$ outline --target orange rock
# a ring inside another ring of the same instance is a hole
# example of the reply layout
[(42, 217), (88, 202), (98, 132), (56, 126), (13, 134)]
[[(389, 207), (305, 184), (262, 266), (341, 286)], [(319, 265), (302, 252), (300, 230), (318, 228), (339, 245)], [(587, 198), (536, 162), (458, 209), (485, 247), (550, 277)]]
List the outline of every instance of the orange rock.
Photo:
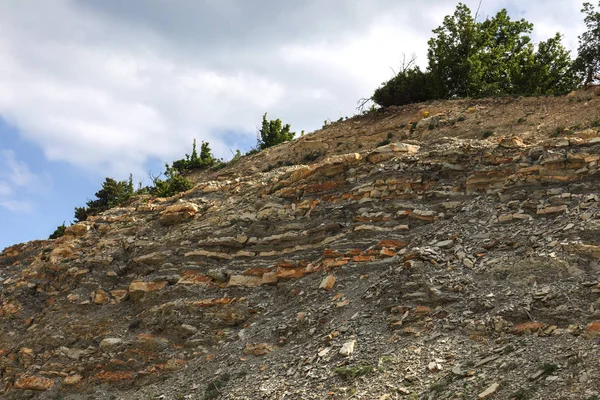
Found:
[(518, 324), (514, 326), (513, 331), (514, 333), (519, 334), (534, 333), (544, 328), (545, 324), (538, 322), (528, 322), (524, 323)]
[(325, 249), (323, 255), (324, 258), (338, 258), (343, 256), (343, 254), (336, 250), (329, 249)]
[(326, 258), (325, 260), (324, 258), (322, 265), (326, 268), (339, 267), (347, 264), (350, 260), (350, 258), (332, 259), (334, 258)]
[(261, 283), (262, 285), (271, 284), (276, 284), (278, 281), (277, 273), (275, 272), (266, 272), (268, 273), (264, 273), (261, 278), (262, 279)]
[(143, 295), (148, 292), (159, 291), (166, 287), (168, 282), (166, 281), (149, 282), (137, 281), (133, 281), (129, 287), (129, 292), (132, 297), (138, 297)]
[(112, 372), (104, 371), (94, 375), (97, 379), (105, 383), (114, 383), (123, 381), (128, 380), (134, 379), (133, 372), (129, 371), (124, 371)]
[(90, 230), (90, 226), (83, 223), (77, 223), (66, 228), (64, 234), (65, 235), (70, 235), (75, 237), (79, 237), (84, 236)]
[(353, 256), (362, 255), (363, 253), (363, 251), (359, 249), (354, 249), (349, 251), (345, 254), (348, 256)]
[(36, 376), (22, 376), (15, 380), (14, 387), (16, 389), (28, 390), (41, 391), (45, 391), (51, 389), (54, 385), (54, 381), (50, 379), (42, 377)]
[(101, 305), (106, 304), (110, 302), (110, 297), (107, 292), (101, 289), (99, 289), (94, 292), (92, 296), (92, 300), (94, 304)]
[(126, 299), (128, 295), (128, 291), (123, 289), (115, 289), (110, 292), (112, 297), (114, 298), (117, 303), (119, 303), (125, 300), (127, 300)]
[(309, 185), (305, 187), (305, 193), (312, 193), (335, 189), (342, 184), (340, 182), (332, 181), (327, 181), (327, 182), (316, 184)]
[(199, 210), (197, 205), (193, 203), (189, 202), (182, 201), (166, 208), (165, 210), (161, 212), (160, 222), (165, 225), (172, 225), (180, 223), (186, 220), (194, 217), (194, 216)]
[(243, 351), (244, 354), (247, 355), (263, 356), (267, 354), (268, 354), (274, 350), (274, 347), (266, 343), (254, 344), (252, 344), (248, 343)]
[(281, 261), (274, 266), (277, 268), (294, 268), (298, 267), (298, 263), (295, 261)]
[(406, 247), (409, 244), (406, 242), (391, 240), (383, 240), (378, 243), (377, 247), (380, 248), (387, 248), (398, 249)]
[(247, 287), (256, 287), (262, 285), (262, 277), (253, 276), (237, 275), (232, 275), (229, 279), (227, 286), (230, 287), (242, 286)]
[(376, 260), (374, 259), (376, 258), (372, 256), (360, 255), (359, 256), (355, 256), (352, 260), (355, 262), (368, 262)]
[(248, 276), (254, 276), (261, 277), (266, 273), (272, 272), (273, 269), (271, 268), (253, 267), (255, 268), (249, 268), (243, 271), (242, 274)]
[(426, 306), (417, 306), (414, 311), (418, 314), (428, 314), (432, 311), (430, 307)]
[(185, 301), (186, 304), (188, 304), (201, 307), (209, 307), (219, 305), (227, 305), (232, 303), (239, 299), (235, 298), (227, 298), (223, 297), (225, 298), (219, 298), (217, 299), (213, 298), (209, 299), (205, 299), (198, 301)]
[(80, 375), (76, 374), (74, 375), (70, 375), (64, 378), (63, 382), (64, 384), (69, 386), (76, 385), (82, 381), (83, 379), (84, 378)]
[(325, 278), (324, 278), (319, 287), (320, 289), (331, 290), (335, 284), (336, 280), (336, 277), (332, 275), (330, 275)]
[(305, 274), (305, 269), (303, 268), (297, 268), (293, 269), (285, 268), (278, 268), (276, 272), (276, 277), (279, 279), (283, 279), (300, 278), (304, 276)]
[(177, 283), (183, 285), (195, 285), (208, 286), (212, 281), (212, 279), (205, 275), (197, 271), (185, 270), (182, 276)]
[(587, 330), (588, 333), (593, 336), (600, 336), (600, 321), (594, 321), (588, 325)]
[(397, 255), (397, 253), (396, 252), (392, 250), (387, 248), (384, 248), (380, 250), (380, 255), (383, 257), (393, 257)]

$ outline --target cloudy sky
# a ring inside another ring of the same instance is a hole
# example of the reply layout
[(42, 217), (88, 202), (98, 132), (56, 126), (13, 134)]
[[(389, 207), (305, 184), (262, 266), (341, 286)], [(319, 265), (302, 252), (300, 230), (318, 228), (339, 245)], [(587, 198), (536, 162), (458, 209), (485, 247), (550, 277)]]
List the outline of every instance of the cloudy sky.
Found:
[[(402, 53), (417, 55), (419, 64), (426, 64), (426, 44), (432, 29), (439, 26), (444, 16), (453, 12), (457, 2), (448, 0), (106, 0), (0, 0), (0, 249), (16, 242), (47, 237), (57, 225), (73, 220), (73, 207), (83, 205), (99, 188), (105, 176), (125, 179), (131, 171), (137, 179), (162, 171), (161, 164), (183, 156), (190, 149), (193, 138), (209, 141), (215, 154), (226, 159), (237, 149), (248, 150), (256, 143), (256, 129), (264, 112), (291, 124), (294, 131), (311, 131), (321, 126), (324, 120), (354, 115), (358, 98), (369, 97), (380, 83), (390, 78), (402, 59)], [(506, 7), (513, 18), (524, 17), (535, 24), (534, 40), (542, 40), (561, 30), (568, 48), (575, 49), (583, 27), (579, 0), (484, 0), (480, 13), (484, 17)], [(466, 0), (466, 4), (475, 10), (480, 0)]]

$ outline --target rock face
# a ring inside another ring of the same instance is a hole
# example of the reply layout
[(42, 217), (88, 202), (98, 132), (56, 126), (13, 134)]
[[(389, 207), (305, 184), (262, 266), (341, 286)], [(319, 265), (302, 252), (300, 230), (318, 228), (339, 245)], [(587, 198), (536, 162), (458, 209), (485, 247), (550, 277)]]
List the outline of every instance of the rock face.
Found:
[[(569, 116), (582, 128), (569, 136), (553, 137), (553, 128), (543, 129), (540, 101), (555, 102), (564, 108), (572, 107), (567, 99), (523, 100), (518, 113), (531, 107), (530, 126), (518, 125), (514, 117), (510, 136), (469, 138), (470, 121), (499, 122), (493, 130), (498, 135), (509, 131), (498, 118), (510, 115), (509, 102), (475, 104), (456, 102), (417, 106), (354, 119), (239, 161), (239, 165), (193, 177), (199, 182), (192, 190), (169, 199), (140, 199), (70, 227), (63, 238), (14, 245), (0, 253), (0, 397), (5, 399), (58, 398), (180, 399), (184, 398), (277, 399), (351, 398), (356, 393), (365, 398), (592, 398), (599, 392), (600, 322), (600, 198), (598, 191), (600, 134), (587, 118), (591, 110), (598, 110), (600, 96), (592, 98), (588, 112)], [(427, 107), (428, 121), (417, 124), (424, 112), (417, 107)], [(292, 165), (282, 162), (282, 154), (289, 154)]]

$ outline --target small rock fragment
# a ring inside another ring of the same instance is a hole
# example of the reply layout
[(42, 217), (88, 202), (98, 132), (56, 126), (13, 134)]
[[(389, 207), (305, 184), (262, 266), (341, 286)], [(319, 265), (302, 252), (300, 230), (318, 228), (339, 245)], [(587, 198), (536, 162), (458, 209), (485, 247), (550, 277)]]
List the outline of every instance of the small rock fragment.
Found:
[(355, 340), (351, 340), (343, 344), (342, 348), (340, 349), (339, 354), (343, 356), (349, 356), (354, 353), (356, 344), (358, 342)]
[(327, 290), (331, 290), (335, 284), (336, 280), (336, 277), (332, 275), (330, 275), (325, 278), (324, 278), (319, 287), (321, 289)]
[(495, 393), (499, 387), (500, 386), (498, 383), (494, 383), (483, 392), (478, 395), (478, 399), (485, 399), (489, 397)]

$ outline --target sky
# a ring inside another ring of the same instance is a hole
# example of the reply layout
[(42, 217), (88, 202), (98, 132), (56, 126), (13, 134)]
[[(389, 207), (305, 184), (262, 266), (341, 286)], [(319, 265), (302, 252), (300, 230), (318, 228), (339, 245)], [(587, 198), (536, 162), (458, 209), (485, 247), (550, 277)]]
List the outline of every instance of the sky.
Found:
[[(264, 113), (291, 124), (294, 132), (317, 130), (325, 120), (355, 115), (358, 99), (370, 97), (375, 88), (391, 77), (401, 64), (403, 55), (416, 55), (418, 64), (425, 67), (427, 42), (432, 32), (457, 5), (457, 1), (443, 0), (125, 0), (0, 0), (0, 249), (19, 242), (46, 238), (59, 224), (72, 222), (74, 206), (83, 206), (100, 187), (106, 176), (124, 180), (133, 172), (135, 180), (149, 184), (148, 173), (159, 174), (165, 162), (181, 158), (190, 151), (193, 139), (208, 141), (215, 155), (228, 160), (236, 149), (247, 151), (255, 145), (257, 128)], [(564, 45), (575, 51), (579, 34), (584, 31), (580, 0), (483, 0), (479, 14), (482, 19), (506, 7), (513, 19), (524, 18), (535, 24), (533, 40), (545, 40), (559, 30), (564, 34)], [(463, 2), (475, 11), (480, 0), (467, 0)]]

